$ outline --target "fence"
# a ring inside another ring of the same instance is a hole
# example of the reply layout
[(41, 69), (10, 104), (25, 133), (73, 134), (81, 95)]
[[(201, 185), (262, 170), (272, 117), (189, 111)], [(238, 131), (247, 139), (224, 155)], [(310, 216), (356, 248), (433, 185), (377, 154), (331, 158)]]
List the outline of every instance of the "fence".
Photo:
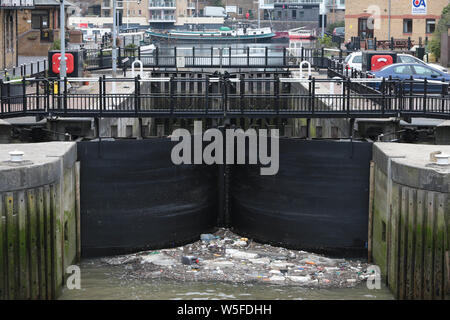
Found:
[[(164, 49), (155, 48), (154, 50), (142, 51), (141, 47), (135, 48), (123, 48), (117, 49), (118, 57), (118, 66), (121, 68), (128, 66), (135, 60), (141, 60), (146, 68), (265, 68), (269, 69), (290, 68), (297, 68), (301, 61), (307, 61), (316, 68), (328, 68), (330, 60), (325, 49), (302, 48), (297, 51), (291, 50), (287, 48), (230, 48), (215, 48), (213, 47), (205, 49), (176, 47)], [(87, 70), (97, 70), (111, 67), (112, 63), (111, 57), (112, 53), (112, 49), (88, 49), (84, 51), (84, 63)], [(127, 64), (124, 63), (125, 58), (129, 58)], [(342, 57), (342, 50), (339, 55)]]
[[(234, 117), (251, 117), (312, 118), (327, 117), (331, 118), (386, 117), (429, 117), (450, 118), (450, 98), (448, 92), (448, 86), (437, 81), (398, 81), (382, 79), (317, 79), (283, 78), (276, 75), (272, 78), (245, 78), (241, 76), (229, 77), (179, 78), (171, 77), (142, 79), (138, 77), (117, 79), (103, 77), (86, 79), (39, 79), (31, 78), (0, 83), (2, 95), (0, 117), (4, 118), (29, 115), (44, 116), (127, 117), (207, 117), (211, 118)], [(74, 88), (76, 84), (85, 81), (93, 82), (94, 88), (81, 92)], [(417, 94), (417, 86), (422, 86), (423, 91)], [(94, 90), (95, 93), (85, 93)], [(68, 84), (72, 84), (71, 90)]]
[(4, 79), (22, 77), (31, 77), (36, 76), (40, 74), (44, 74), (47, 69), (48, 71), (48, 62), (46, 58), (42, 60), (33, 62), (14, 67), (0, 71), (0, 79)]

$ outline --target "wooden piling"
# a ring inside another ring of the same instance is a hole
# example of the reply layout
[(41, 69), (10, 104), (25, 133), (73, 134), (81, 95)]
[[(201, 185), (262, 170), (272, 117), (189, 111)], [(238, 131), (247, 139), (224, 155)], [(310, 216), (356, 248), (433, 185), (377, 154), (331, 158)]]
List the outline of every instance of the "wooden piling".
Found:
[(370, 161), (370, 166), (369, 197), (369, 209), (368, 230), (368, 263), (372, 263), (373, 238), (373, 215), (374, 195), (375, 191), (374, 180), (375, 165), (374, 161)]
[(4, 209), (3, 196), (4, 195), (0, 194), (0, 300), (3, 300), (7, 298), (6, 275), (7, 274), (6, 269), (6, 258), (5, 254), (6, 250), (5, 251), (6, 243), (6, 230), (5, 225), (6, 219), (4, 213)]

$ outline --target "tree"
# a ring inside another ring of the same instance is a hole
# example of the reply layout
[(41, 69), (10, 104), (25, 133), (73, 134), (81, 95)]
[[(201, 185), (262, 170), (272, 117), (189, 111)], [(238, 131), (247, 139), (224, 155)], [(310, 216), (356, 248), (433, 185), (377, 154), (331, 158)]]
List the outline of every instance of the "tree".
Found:
[(429, 45), (429, 50), (436, 58), (440, 58), (441, 50), (441, 36), (443, 32), (447, 33), (447, 25), (450, 24), (450, 5), (448, 5), (443, 9), (442, 13), (441, 18), (438, 23), (435, 32), (433, 33), (433, 37)]
[(223, 6), (222, 1), (223, 0), (211, 0), (210, 2), (212, 6)]

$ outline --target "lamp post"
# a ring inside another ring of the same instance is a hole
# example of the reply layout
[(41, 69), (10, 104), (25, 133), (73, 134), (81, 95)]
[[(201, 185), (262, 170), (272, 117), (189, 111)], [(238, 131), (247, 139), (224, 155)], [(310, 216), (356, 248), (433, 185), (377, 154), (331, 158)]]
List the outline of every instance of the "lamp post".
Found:
[(388, 40), (392, 39), (391, 38), (391, 0), (389, 0), (388, 3)]
[[(116, 78), (117, 74), (117, 7), (116, 0), (112, 0), (113, 4), (113, 31), (112, 38), (113, 36), (112, 47), (112, 74), (113, 78)], [(113, 82), (113, 92), (115, 88), (115, 82)]]
[(60, 0), (60, 37), (61, 55), (60, 60), (61, 58), (60, 67), (60, 79), (63, 80), (67, 75), (66, 55), (65, 46), (65, 11), (64, 6), (65, 8), (65, 0)]

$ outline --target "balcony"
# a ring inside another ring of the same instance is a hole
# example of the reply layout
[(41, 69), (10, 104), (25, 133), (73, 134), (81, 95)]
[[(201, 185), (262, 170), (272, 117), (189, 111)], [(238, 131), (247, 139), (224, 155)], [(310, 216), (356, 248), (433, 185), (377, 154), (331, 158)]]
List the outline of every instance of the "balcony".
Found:
[(176, 2), (174, 1), (170, 1), (154, 0), (150, 0), (149, 3), (149, 9), (171, 9), (175, 10), (176, 8)]
[(150, 23), (161, 22), (165, 22), (169, 23), (176, 22), (176, 19), (174, 15), (166, 15), (162, 16), (158, 15), (152, 15), (154, 16), (150, 16), (149, 21)]
[(5, 9), (22, 9), (27, 8), (34, 7), (34, 0), (0, 0), (0, 8)]

